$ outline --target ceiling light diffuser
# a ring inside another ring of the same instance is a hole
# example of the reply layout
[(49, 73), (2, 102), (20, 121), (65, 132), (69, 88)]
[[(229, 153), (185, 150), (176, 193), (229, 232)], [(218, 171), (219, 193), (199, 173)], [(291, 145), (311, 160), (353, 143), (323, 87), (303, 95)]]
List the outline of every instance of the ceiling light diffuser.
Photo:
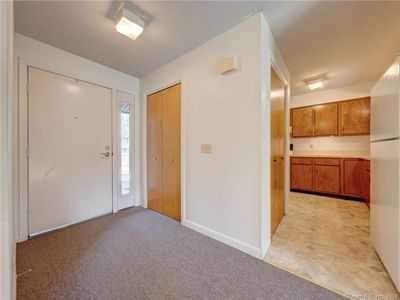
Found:
[(315, 79), (317, 80), (312, 80), (307, 82), (308, 87), (312, 90), (321, 88), (323, 87), (323, 83), (322, 79)]
[(124, 8), (119, 12), (119, 13), (116, 19), (115, 25), (115, 29), (122, 34), (134, 40), (143, 32), (145, 26), (144, 22), (139, 16), (132, 12)]

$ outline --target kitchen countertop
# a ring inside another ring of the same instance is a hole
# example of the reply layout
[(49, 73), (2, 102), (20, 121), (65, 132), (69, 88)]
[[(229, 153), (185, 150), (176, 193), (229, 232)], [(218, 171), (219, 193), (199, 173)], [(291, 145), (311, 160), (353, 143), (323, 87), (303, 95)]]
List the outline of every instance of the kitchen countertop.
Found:
[(368, 160), (370, 160), (370, 156), (365, 155), (347, 154), (321, 154), (313, 153), (311, 154), (293, 154), (289, 156), (294, 157), (314, 157), (339, 158), (358, 158)]

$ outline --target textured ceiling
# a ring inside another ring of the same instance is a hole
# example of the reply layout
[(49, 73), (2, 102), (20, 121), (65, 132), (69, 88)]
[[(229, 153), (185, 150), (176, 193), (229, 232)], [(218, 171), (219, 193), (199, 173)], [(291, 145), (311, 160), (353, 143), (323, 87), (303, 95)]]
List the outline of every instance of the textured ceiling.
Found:
[(332, 88), (376, 80), (388, 66), (400, 50), (400, 2), (372, 1), (365, 2), (361, 1), (352, 2), (338, 1), (289, 2), (283, 1), (262, 2), (226, 1), (207, 2), (203, 1), (161, 1), (125, 2), (125, 6), (140, 13), (145, 20), (147, 25), (143, 34), (135, 42), (114, 31), (114, 17), (122, 3), (107, 1), (15, 1), (15, 26), (17, 32), (137, 77), (143, 76), (237, 24), (258, 12), (263, 11), (291, 73), (292, 95), (306, 93), (305, 80), (318, 76), (326, 77), (325, 88)]

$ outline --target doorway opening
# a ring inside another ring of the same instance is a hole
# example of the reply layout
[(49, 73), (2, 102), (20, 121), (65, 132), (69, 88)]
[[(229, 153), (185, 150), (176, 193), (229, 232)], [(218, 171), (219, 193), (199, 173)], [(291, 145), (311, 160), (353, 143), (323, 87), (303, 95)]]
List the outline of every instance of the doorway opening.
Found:
[[(284, 93), (283, 85), (275, 71), (271, 69), (270, 119), (271, 149), (270, 165), (271, 207), (271, 245), (265, 257), (265, 261), (343, 295), (378, 295), (398, 298), (395, 287), (374, 249), (370, 236), (370, 158), (369, 136), (370, 132), (370, 97), (342, 100), (333, 97), (344, 97), (339, 91), (330, 91), (332, 99), (324, 99), (324, 91), (290, 97), (290, 108), (283, 105)], [(288, 140), (290, 134), (290, 166), (279, 163), (284, 154), (285, 135)], [(281, 130), (285, 115), (289, 117), (291, 128), (285, 132), (285, 127)], [(284, 198), (285, 173), (291, 189)]]

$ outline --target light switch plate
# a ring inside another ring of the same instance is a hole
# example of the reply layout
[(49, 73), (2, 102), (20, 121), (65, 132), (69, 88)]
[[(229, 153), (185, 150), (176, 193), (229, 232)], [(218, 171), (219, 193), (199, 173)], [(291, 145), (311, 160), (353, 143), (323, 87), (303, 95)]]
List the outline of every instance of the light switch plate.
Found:
[(201, 144), (201, 153), (212, 153), (212, 145), (210, 144)]

